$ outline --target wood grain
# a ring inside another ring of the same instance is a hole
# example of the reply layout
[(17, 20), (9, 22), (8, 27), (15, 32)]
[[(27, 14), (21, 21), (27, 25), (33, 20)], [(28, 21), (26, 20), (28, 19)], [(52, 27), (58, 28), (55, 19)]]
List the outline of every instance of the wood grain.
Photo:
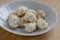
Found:
[[(48, 4), (49, 5), (55, 9), (58, 15), (58, 22), (54, 28), (50, 31), (42, 35), (31, 37), (30, 37), (26, 36), (28, 37), (24, 36), (13, 34), (9, 32), (8, 32), (2, 28), (0, 26), (0, 40), (60, 40), (60, 34), (59, 36), (60, 32), (60, 17), (59, 19), (60, 15), (60, 0), (34, 0), (36, 1)], [(0, 6), (8, 2), (13, 1), (11, 0), (0, 0)]]

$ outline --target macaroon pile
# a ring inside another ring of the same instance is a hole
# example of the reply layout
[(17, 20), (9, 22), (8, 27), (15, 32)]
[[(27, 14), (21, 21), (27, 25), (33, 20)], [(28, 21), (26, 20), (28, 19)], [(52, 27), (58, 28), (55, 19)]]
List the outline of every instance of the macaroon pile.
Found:
[(37, 30), (37, 28), (41, 30), (48, 28), (48, 24), (45, 20), (46, 16), (45, 12), (42, 10), (35, 11), (34, 9), (28, 9), (27, 7), (23, 6), (19, 6), (16, 10), (9, 15), (8, 20), (9, 21), (7, 21), (10, 28), (14, 29), (19, 28), (23, 28), (23, 30), (25, 30), (27, 32), (33, 32)]

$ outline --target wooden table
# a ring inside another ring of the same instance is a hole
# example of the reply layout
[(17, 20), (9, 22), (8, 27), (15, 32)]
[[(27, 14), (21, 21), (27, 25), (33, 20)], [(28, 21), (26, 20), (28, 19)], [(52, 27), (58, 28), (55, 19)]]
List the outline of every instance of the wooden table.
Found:
[[(8, 32), (2, 28), (0, 26), (0, 40), (60, 40), (60, 17), (59, 19), (60, 15), (60, 0), (37, 0), (35, 1), (46, 3), (55, 9), (58, 15), (58, 22), (54, 28), (50, 31), (42, 35), (32, 37), (28, 37), (19, 35), (13, 34), (9, 32)], [(10, 0), (0, 0), (0, 6), (6, 3), (12, 1)]]

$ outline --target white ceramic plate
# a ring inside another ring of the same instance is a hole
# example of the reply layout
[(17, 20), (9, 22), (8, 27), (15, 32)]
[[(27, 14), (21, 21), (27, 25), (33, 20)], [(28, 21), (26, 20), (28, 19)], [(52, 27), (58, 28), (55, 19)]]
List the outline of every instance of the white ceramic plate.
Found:
[[(32, 1), (14, 1), (16, 2), (11, 2), (4, 5), (0, 7), (0, 26), (6, 30), (10, 32), (15, 34), (27, 36), (31, 36), (40, 35), (49, 31), (53, 28), (54, 28), (55, 25), (57, 21), (57, 16), (55, 11), (50, 7), (45, 4), (41, 3), (39, 3)], [(28, 33), (21, 29), (15, 29), (17, 30), (10, 29), (7, 23), (7, 19), (10, 13), (15, 10), (18, 6), (21, 6), (19, 5), (23, 5), (28, 7), (29, 8), (37, 10), (43, 10), (46, 14), (47, 15), (46, 20), (48, 23), (49, 24), (47, 29), (43, 30), (39, 30), (31, 33)]]

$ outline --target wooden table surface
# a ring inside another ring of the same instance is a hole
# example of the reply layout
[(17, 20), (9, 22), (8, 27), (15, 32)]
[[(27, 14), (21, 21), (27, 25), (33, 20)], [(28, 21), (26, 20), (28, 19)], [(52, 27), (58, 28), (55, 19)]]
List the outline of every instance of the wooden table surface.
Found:
[[(9, 32), (8, 32), (2, 28), (0, 26), (0, 40), (60, 40), (60, 17), (59, 19), (60, 15), (60, 0), (36, 0), (36, 1), (45, 3), (49, 5), (55, 9), (58, 15), (58, 22), (54, 28), (50, 31), (42, 35), (32, 37), (28, 37), (19, 35), (13, 34)], [(0, 0), (0, 6), (6, 3), (12, 1), (10, 0)]]

